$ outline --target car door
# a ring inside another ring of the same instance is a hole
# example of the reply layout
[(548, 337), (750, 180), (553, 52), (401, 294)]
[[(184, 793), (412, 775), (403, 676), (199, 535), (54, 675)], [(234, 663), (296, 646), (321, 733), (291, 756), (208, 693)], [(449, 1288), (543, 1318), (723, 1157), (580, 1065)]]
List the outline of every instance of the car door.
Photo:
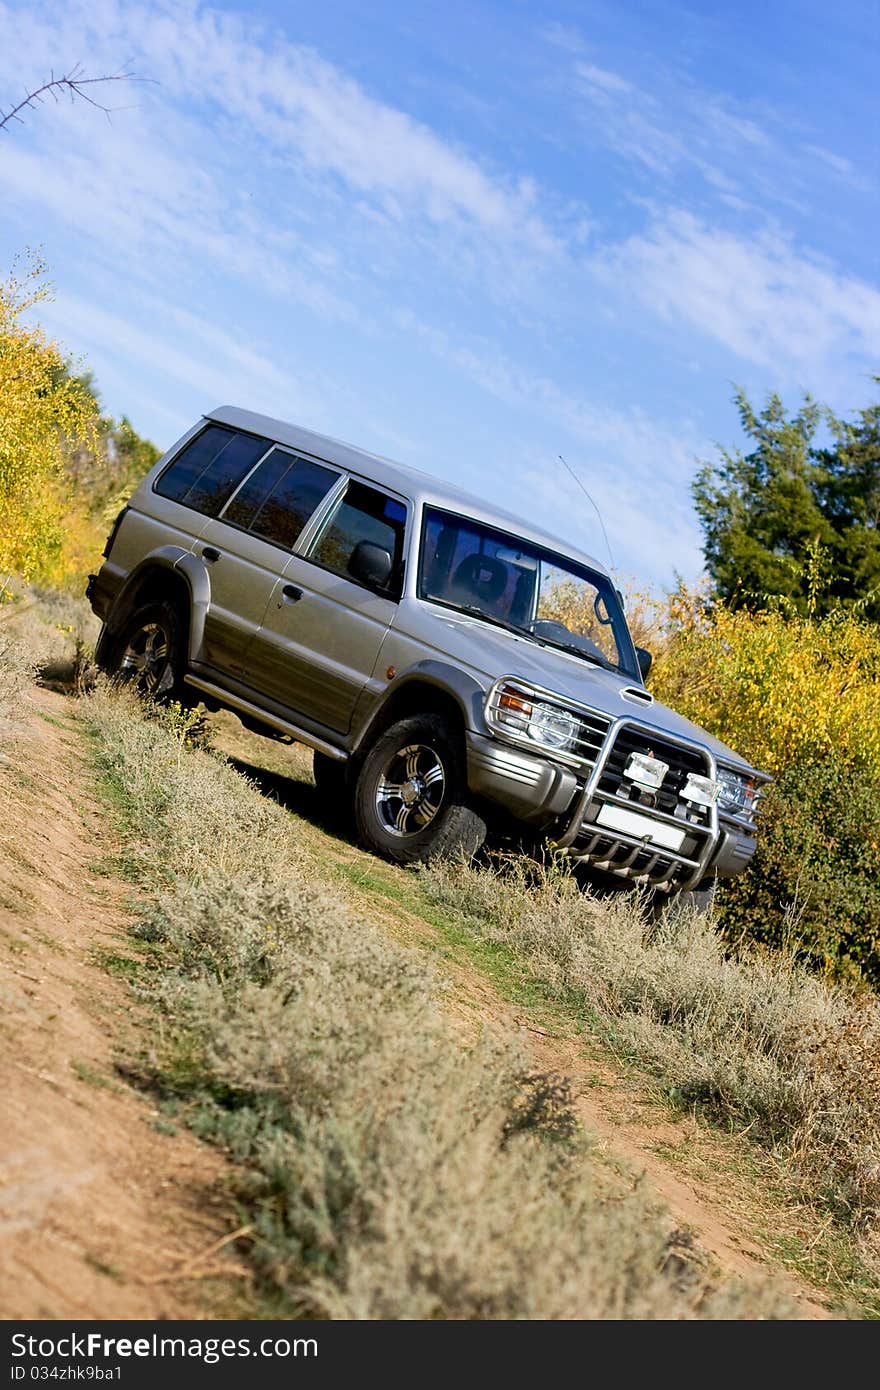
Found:
[(300, 456), (290, 449), (275, 445), (266, 453), (229, 499), (219, 517), (204, 524), (196, 549), (208, 566), (210, 578), (210, 598), (200, 659), (218, 671), (252, 684), (245, 656), (296, 541), (314, 511), (342, 478), (340, 469)]
[[(407, 509), (404, 499), (350, 477), (321, 519), (314, 534), (304, 537), (303, 553), (295, 553), (288, 562), (248, 654), (248, 667), (260, 689), (296, 714), (303, 715), (341, 734), (349, 729), (356, 700), (373, 673), (381, 644), (395, 615), (401, 585)], [(387, 550), (391, 556), (391, 577), (382, 587), (357, 580), (348, 568), (361, 541)]]

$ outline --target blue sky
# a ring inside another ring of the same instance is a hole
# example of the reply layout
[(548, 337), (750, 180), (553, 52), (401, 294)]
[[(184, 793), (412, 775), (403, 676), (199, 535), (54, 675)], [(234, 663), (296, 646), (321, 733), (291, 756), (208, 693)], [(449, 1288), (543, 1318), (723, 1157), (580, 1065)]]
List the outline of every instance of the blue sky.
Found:
[(739, 382), (758, 400), (774, 389), (794, 406), (806, 389), (847, 415), (875, 399), (871, 375), (880, 372), (880, 9), (875, 2), (607, 3), (391, 3), (201, 3), (197, 0), (0, 0), (0, 105), (5, 110), (29, 87), (80, 62), (91, 76), (127, 67), (154, 82), (106, 89), (111, 119), (83, 104), (46, 104), (0, 138), (0, 269), (26, 246), (42, 246), (57, 292), (43, 322), (96, 372), (105, 405), (165, 447), (203, 411), (223, 401), (263, 411), (391, 455), (504, 503), (607, 560), (596, 513), (557, 459), (561, 453), (583, 479), (605, 520), (618, 575), (662, 586), (701, 571), (700, 536), (687, 488), (699, 461), (740, 440), (730, 394)]

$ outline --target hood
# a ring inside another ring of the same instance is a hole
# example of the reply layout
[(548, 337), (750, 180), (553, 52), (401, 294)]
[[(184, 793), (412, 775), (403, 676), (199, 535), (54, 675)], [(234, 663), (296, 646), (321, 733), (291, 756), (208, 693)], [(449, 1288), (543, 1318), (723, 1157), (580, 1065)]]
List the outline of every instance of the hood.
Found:
[(510, 676), (544, 688), (572, 701), (595, 708), (614, 717), (625, 717), (647, 727), (700, 745), (726, 764), (752, 771), (750, 764), (733, 750), (702, 728), (656, 700), (649, 704), (625, 698), (622, 691), (643, 688), (638, 680), (605, 669), (586, 660), (516, 635), (467, 615), (425, 607), (423, 614), (431, 613), (431, 625), (440, 625), (435, 639), (438, 651), (482, 676), (481, 684), (489, 685), (502, 676)]

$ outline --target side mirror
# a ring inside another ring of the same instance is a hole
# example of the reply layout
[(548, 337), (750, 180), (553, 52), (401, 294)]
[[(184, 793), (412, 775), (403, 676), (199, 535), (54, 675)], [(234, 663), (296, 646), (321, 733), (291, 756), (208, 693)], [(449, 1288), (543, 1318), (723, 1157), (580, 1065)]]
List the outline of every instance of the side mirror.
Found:
[(640, 647), (635, 648), (639, 670), (643, 681), (647, 681), (653, 662), (653, 655), (647, 650)]
[(391, 576), (393, 567), (392, 555), (388, 550), (372, 542), (361, 541), (355, 547), (349, 560), (347, 568), (349, 574), (355, 579), (373, 588), (385, 588)]

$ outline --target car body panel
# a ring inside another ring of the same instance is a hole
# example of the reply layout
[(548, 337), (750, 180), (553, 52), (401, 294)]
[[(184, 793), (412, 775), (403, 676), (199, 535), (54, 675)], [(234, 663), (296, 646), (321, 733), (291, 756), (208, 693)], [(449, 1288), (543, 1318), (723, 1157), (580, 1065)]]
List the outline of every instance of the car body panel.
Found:
[[(262, 622), (254, 635), (247, 656), (247, 679), (253, 686), (292, 710), (319, 721), (341, 735), (349, 730), (357, 699), (374, 672), (384, 637), (397, 612), (397, 603), (299, 556), (291, 556), (275, 586)], [(301, 595), (291, 601), (283, 591), (293, 588)]]

